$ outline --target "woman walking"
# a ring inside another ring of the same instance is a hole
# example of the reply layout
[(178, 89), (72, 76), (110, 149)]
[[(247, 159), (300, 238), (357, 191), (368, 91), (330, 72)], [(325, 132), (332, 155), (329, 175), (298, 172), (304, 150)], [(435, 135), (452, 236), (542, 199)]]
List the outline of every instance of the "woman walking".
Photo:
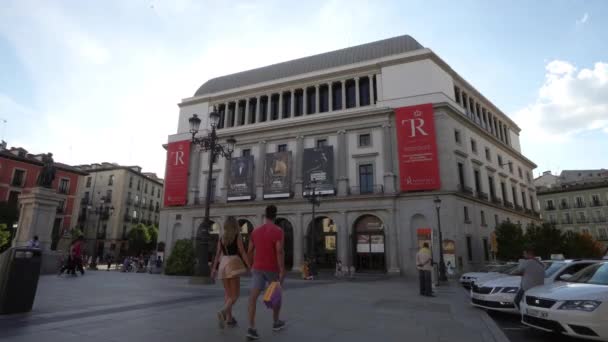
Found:
[(243, 244), (237, 220), (233, 216), (229, 216), (224, 225), (224, 230), (222, 235), (218, 242), (215, 256), (212, 267), (212, 277), (222, 280), (225, 291), (225, 302), (223, 308), (217, 313), (219, 326), (223, 329), (226, 325), (232, 327), (236, 326), (237, 322), (233, 316), (232, 312), (232, 308), (238, 299), (240, 294), (240, 275), (244, 273), (251, 267)]

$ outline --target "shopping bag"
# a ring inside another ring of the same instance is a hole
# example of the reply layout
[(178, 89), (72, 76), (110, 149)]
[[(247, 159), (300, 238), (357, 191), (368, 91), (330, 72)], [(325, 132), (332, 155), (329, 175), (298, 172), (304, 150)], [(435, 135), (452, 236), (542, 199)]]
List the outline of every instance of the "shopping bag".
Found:
[(276, 308), (280, 306), (282, 297), (281, 292), (281, 286), (279, 282), (272, 282), (268, 287), (264, 295), (263, 301), (267, 308), (272, 309)]

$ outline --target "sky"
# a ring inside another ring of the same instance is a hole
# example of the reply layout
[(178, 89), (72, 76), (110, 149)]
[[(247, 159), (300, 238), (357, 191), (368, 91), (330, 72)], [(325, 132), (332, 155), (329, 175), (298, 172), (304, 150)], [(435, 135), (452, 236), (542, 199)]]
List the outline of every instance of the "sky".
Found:
[(32, 153), (52, 152), (56, 161), (75, 165), (103, 161), (142, 166), (145, 170), (164, 176), (165, 152), (161, 145), (177, 130), (178, 102), (191, 95), (209, 78), (400, 35), (408, 34), (433, 51), (520, 126), (522, 153), (538, 165), (533, 175), (549, 170), (608, 168), (608, 19), (608, 1), (502, 1), (361, 1), (357, 0), (295, 1), (108, 0), (61, 1), (3, 0), (0, 6), (0, 137), (10, 145), (23, 147)]

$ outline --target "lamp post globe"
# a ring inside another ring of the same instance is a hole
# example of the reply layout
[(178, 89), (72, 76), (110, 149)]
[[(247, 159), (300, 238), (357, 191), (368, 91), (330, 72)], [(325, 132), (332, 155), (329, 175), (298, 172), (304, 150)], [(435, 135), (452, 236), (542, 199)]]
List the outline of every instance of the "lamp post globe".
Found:
[(199, 116), (197, 114), (193, 114), (191, 118), (189, 119), (190, 131), (193, 135), (197, 133), (199, 130), (201, 122), (201, 119), (197, 117)]
[(434, 200), (435, 205), (436, 209), (438, 226), (439, 240), (439, 282), (447, 282), (446, 268), (444, 260), (443, 245), (443, 241), (441, 225), (440, 214), (441, 203), (441, 199), (437, 196)]
[(219, 122), (220, 118), (220, 114), (216, 111), (215, 106), (210, 114), (209, 112), (209, 123), (212, 128), (215, 128)]

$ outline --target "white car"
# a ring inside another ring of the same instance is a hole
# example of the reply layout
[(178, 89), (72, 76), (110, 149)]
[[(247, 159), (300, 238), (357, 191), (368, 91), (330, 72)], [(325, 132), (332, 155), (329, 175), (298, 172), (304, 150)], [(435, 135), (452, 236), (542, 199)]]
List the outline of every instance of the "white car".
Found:
[(471, 288), (477, 284), (481, 284), (491, 280), (507, 277), (513, 275), (517, 268), (518, 264), (509, 264), (509, 266), (505, 268), (498, 272), (490, 272), (486, 274), (479, 276), (471, 281), (470, 286)]
[(567, 282), (560, 282), (538, 287), (528, 290), (522, 303), (522, 324), (541, 330), (555, 332), (576, 337), (601, 341), (608, 341), (608, 262), (603, 262), (588, 267), (569, 278)]
[[(471, 289), (471, 305), (490, 310), (499, 311), (517, 314), (520, 313), (514, 303), (515, 296), (519, 290), (521, 281), (521, 276), (517, 275), (508, 276), (483, 282), (476, 282)], [(599, 262), (596, 260), (564, 260), (562, 261), (546, 261), (542, 262), (546, 265), (544, 284), (549, 284), (561, 280), (570, 276), (586, 267)]]
[(509, 264), (503, 265), (491, 265), (487, 266), (478, 272), (469, 272), (464, 274), (460, 277), (460, 281), (461, 285), (469, 290), (473, 282), (479, 278), (485, 277), (489, 275), (498, 275), (505, 271), (515, 267), (517, 265)]

